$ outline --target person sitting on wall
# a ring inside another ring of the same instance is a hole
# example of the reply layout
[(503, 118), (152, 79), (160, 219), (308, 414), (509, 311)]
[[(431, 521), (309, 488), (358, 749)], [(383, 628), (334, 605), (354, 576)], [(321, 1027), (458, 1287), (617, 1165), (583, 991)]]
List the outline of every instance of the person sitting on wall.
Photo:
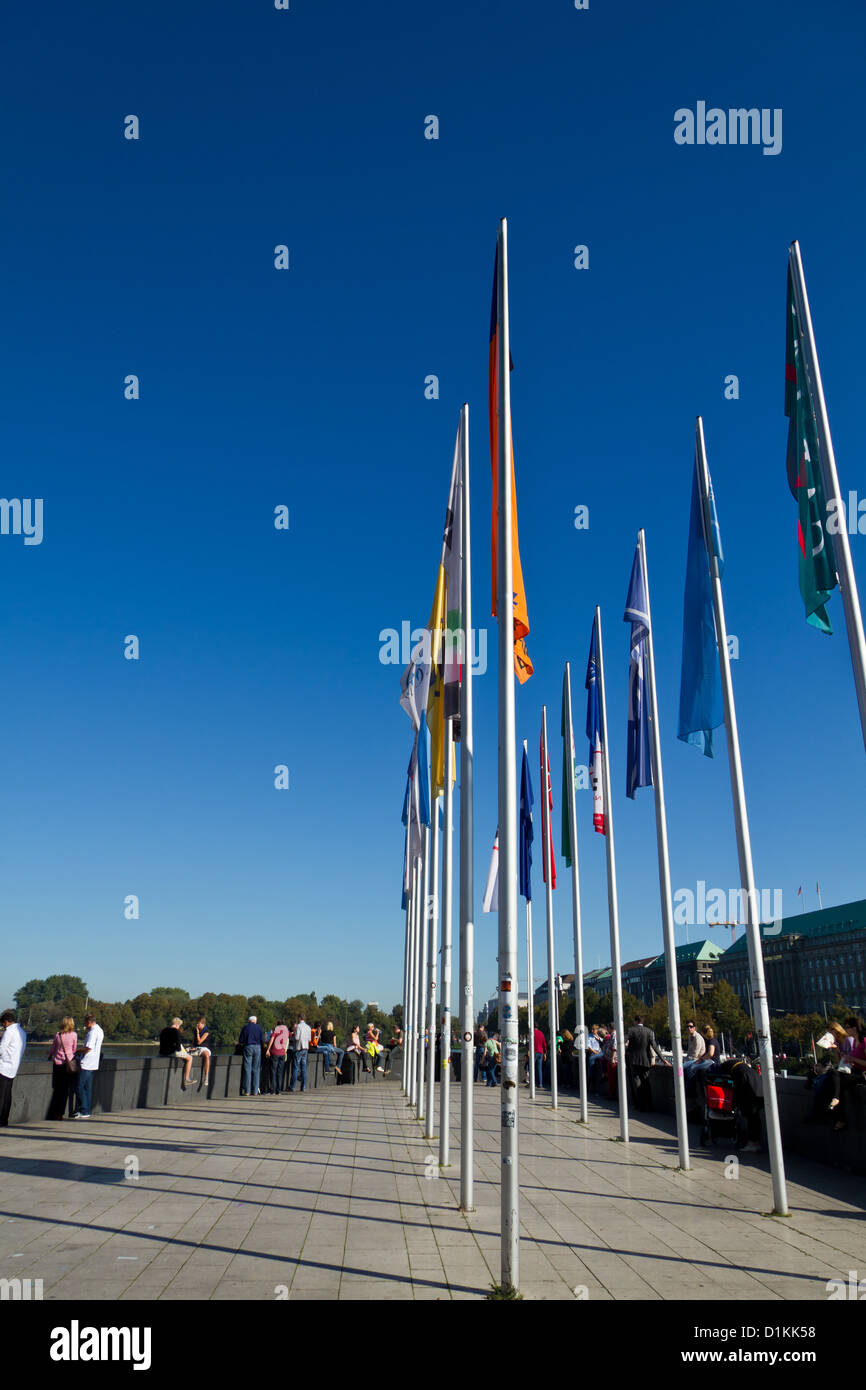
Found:
[(182, 1089), (186, 1089), (188, 1085), (192, 1063), (192, 1056), (183, 1045), (181, 1030), (183, 1020), (176, 1016), (169, 1026), (162, 1030), (159, 1035), (159, 1057), (169, 1057), (173, 1056), (186, 1059), (182, 1077)]

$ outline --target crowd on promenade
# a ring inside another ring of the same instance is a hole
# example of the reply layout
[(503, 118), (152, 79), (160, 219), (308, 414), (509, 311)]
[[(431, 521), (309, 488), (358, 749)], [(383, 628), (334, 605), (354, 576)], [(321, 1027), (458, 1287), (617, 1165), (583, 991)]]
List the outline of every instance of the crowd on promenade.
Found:
[[(729, 1077), (748, 1128), (747, 1150), (759, 1149), (762, 1087), (754, 1038), (749, 1038), (745, 1055), (725, 1055), (721, 1038), (710, 1024), (700, 1031), (694, 1020), (687, 1020), (683, 1048), (683, 1070), (687, 1096), (697, 1107), (705, 1102), (707, 1083), (715, 1077)], [(851, 1091), (866, 1082), (866, 1024), (852, 1015), (840, 1023), (829, 1023), (827, 1036), (821, 1038), (825, 1058), (813, 1068), (813, 1101), (810, 1119), (812, 1123), (830, 1122), (835, 1131), (847, 1129)], [(671, 1067), (671, 1059), (659, 1046), (654, 1033), (638, 1015), (626, 1033), (624, 1056), (630, 1105), (638, 1112), (654, 1109), (650, 1073), (654, 1066)], [(579, 1057), (573, 1034), (567, 1028), (556, 1035), (555, 1052), (543, 1031), (536, 1027), (525, 1057), (524, 1085), (529, 1083), (530, 1054), (538, 1090), (551, 1087), (551, 1066), (555, 1066), (558, 1089), (579, 1087)], [(619, 1048), (613, 1023), (590, 1026), (586, 1041), (587, 1093), (614, 1100), (618, 1097)], [(500, 1085), (501, 1063), (500, 1034), (488, 1034), (482, 1026), (473, 1035), (473, 1080), (491, 1087)]]
[[(369, 1022), (362, 1039), (360, 1025), (353, 1027), (344, 1047), (338, 1046), (336, 1030), (331, 1020), (309, 1024), (302, 1014), (290, 1021), (278, 1020), (273, 1029), (264, 1030), (252, 1014), (241, 1030), (234, 1053), (241, 1058), (240, 1096), (282, 1095), (288, 1079), (288, 1091), (306, 1091), (309, 1053), (322, 1054), (325, 1077), (333, 1070), (338, 1080), (343, 1078), (346, 1059), (377, 1077), (389, 1071), (391, 1051), (402, 1044), (402, 1031), (397, 1027), (386, 1046), (380, 1041), (381, 1029)], [(51, 1066), (52, 1092), (47, 1118), (51, 1120), (88, 1120), (91, 1116), (94, 1077), (99, 1069), (105, 1033), (92, 1012), (85, 1016), (83, 1034), (79, 1037), (73, 1017), (64, 1017), (46, 1052)], [(182, 1059), (181, 1089), (202, 1086), (207, 1095), (214, 1041), (212, 1029), (203, 1015), (196, 1020), (188, 1045), (183, 1035), (184, 1020), (177, 1016), (159, 1034), (159, 1057)], [(0, 1014), (0, 1127), (8, 1127), (13, 1085), (27, 1046), (27, 1036), (11, 1008)], [(191, 1071), (197, 1059), (202, 1063), (199, 1079), (194, 1084)]]

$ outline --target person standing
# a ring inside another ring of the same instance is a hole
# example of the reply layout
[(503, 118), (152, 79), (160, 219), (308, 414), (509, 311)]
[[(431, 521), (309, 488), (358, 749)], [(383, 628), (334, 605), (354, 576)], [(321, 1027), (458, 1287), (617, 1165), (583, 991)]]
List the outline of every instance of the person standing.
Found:
[(289, 1035), (288, 1028), (282, 1020), (278, 1020), (268, 1042), (267, 1054), (270, 1062), (269, 1087), (269, 1093), (277, 1095), (282, 1094)]
[(496, 1070), (501, 1058), (501, 1052), (498, 1033), (494, 1033), (485, 1044), (486, 1059), (485, 1063), (486, 1083), (487, 1087), (494, 1087), (498, 1085)]
[(650, 1111), (654, 1109), (650, 1084), (648, 1080), (653, 1054), (663, 1063), (664, 1059), (657, 1043), (653, 1030), (645, 1026), (642, 1016), (637, 1015), (627, 1034), (625, 1056), (628, 1078), (635, 1107), (638, 1111)]
[(473, 1080), (477, 1082), (479, 1078), (479, 1074), (485, 1059), (485, 1048), (487, 1040), (487, 1035), (484, 1027), (480, 1027), (475, 1031), (474, 1038), (474, 1047), (475, 1051)]
[(261, 1095), (260, 1082), (262, 1047), (264, 1036), (262, 1028), (257, 1024), (257, 1016), (251, 1015), (240, 1033), (239, 1044), (243, 1050), (243, 1059), (240, 1095)]
[(64, 1112), (68, 1104), (70, 1118), (72, 1118), (75, 1093), (77, 1036), (73, 1017), (64, 1017), (61, 1021), (61, 1026), (50, 1045), (48, 1055), (52, 1063), (52, 1095), (47, 1118), (51, 1120), (61, 1120), (65, 1118)]
[(17, 1074), (26, 1045), (26, 1034), (17, 1022), (15, 1014), (12, 1010), (5, 1010), (0, 1017), (0, 1024), (4, 1028), (0, 1037), (0, 1127), (8, 1127), (11, 1107), (13, 1082)]
[(298, 1078), (300, 1075), (302, 1093), (307, 1091), (307, 1070), (308, 1054), (312, 1033), (301, 1012), (295, 1026), (294, 1035), (295, 1047), (289, 1091), (294, 1092)]
[(91, 1118), (93, 1078), (100, 1065), (101, 1049), (104, 1039), (104, 1032), (97, 1022), (93, 1013), (85, 1015), (85, 1035), (82, 1052), (79, 1059), (79, 1070), (77, 1078), (77, 1110), (73, 1118), (85, 1120)]
[(536, 1068), (536, 1085), (539, 1090), (543, 1088), (543, 1067), (547, 1057), (547, 1040), (541, 1029), (536, 1026), (534, 1032), (534, 1041), (533, 1045), (534, 1057), (534, 1064)]

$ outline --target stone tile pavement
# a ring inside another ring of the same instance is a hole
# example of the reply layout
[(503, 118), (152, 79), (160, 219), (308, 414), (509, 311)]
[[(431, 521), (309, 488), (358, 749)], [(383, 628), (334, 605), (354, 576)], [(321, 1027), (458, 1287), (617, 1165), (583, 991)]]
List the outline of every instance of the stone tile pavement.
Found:
[[(303, 1095), (217, 1100), (196, 1106), (112, 1113), (84, 1122), (44, 1122), (8, 1129), (0, 1139), (0, 1278), (42, 1279), (45, 1300), (482, 1299), (499, 1276), (499, 1093), (476, 1085), (476, 1212), (464, 1217), (459, 1211), (459, 1087), (452, 1088), (452, 1168), (438, 1174), (438, 1143), (427, 1142), (394, 1079), (372, 1085), (321, 1089)], [(617, 1115), (603, 1104), (592, 1104), (588, 1126), (577, 1124), (577, 1100), (566, 1095), (557, 1114), (542, 1096), (533, 1104), (521, 1093), (521, 1289), (526, 1299), (826, 1301), (826, 1280), (866, 1268), (863, 1181), (792, 1156), (788, 1163), (791, 1219), (770, 1218), (771, 1192), (766, 1156), (743, 1154), (735, 1170), (721, 1148), (694, 1151), (692, 1173), (679, 1173), (672, 1121), (655, 1116), (653, 1126), (632, 1118), (632, 1144), (619, 1144)]]

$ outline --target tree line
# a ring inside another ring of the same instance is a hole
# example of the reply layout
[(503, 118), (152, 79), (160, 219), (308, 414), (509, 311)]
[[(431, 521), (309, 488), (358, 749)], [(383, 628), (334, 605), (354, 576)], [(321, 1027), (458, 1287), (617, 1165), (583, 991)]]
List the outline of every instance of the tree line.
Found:
[(33, 1040), (52, 1038), (64, 1016), (73, 1016), (80, 1029), (86, 1011), (93, 1011), (104, 1031), (106, 1042), (151, 1042), (178, 1015), (184, 1020), (184, 1036), (191, 1040), (195, 1020), (203, 1014), (213, 1031), (215, 1048), (232, 1048), (249, 1016), (255, 1013), (261, 1026), (269, 1031), (280, 1018), (294, 1021), (302, 1012), (309, 1023), (332, 1021), (339, 1036), (348, 1035), (353, 1027), (371, 1022), (388, 1034), (402, 1019), (402, 1007), (397, 1004), (389, 1015), (358, 1000), (347, 1001), (330, 992), (319, 1002), (315, 992), (294, 995), (282, 1001), (269, 1000), (262, 996), (207, 992), (193, 997), (185, 989), (161, 986), (122, 1002), (101, 1001), (90, 997), (86, 982), (73, 975), (55, 975), (26, 982), (13, 996), (20, 1023)]

